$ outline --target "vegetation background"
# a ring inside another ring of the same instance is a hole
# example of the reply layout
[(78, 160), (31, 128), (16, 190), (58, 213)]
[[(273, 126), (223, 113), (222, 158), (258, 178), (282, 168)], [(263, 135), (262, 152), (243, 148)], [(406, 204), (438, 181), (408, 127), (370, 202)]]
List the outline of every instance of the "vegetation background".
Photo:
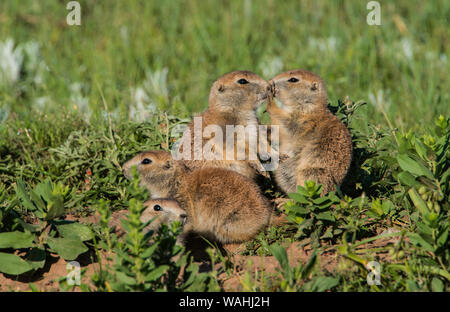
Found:
[[(425, 230), (425, 243), (415, 240), (397, 243), (391, 253), (403, 251), (403, 256), (386, 276), (385, 288), (369, 287), (365, 282), (367, 268), (359, 268), (358, 279), (344, 268), (336, 274), (283, 267), (288, 284), (246, 275), (238, 289), (257, 290), (448, 290), (448, 134), (449, 98), (450, 2), (443, 0), (425, 2), (405, 0), (381, 1), (381, 26), (371, 26), (366, 23), (367, 1), (278, 1), (274, 0), (196, 1), (101, 1), (81, 0), (81, 26), (69, 26), (66, 21), (68, 1), (3, 0), (0, 4), (0, 206), (0, 232), (27, 232), (26, 227), (17, 220), (33, 223), (36, 219), (31, 207), (23, 204), (25, 193), (49, 178), (55, 184), (49, 187), (62, 196), (63, 208), (75, 215), (87, 215), (102, 210), (105, 204), (111, 211), (130, 207), (131, 193), (119, 166), (137, 151), (149, 149), (167, 149), (177, 137), (176, 127), (186, 123), (193, 114), (207, 108), (210, 84), (224, 73), (239, 69), (252, 71), (267, 79), (285, 70), (303, 68), (319, 74), (327, 84), (330, 104), (352, 129), (356, 149), (356, 170), (350, 197), (326, 198), (330, 202), (359, 206), (358, 214), (346, 213), (342, 220), (333, 209), (333, 219), (325, 220), (316, 234), (330, 240), (333, 247), (346, 240), (344, 232), (350, 232), (351, 242), (376, 236), (398, 221), (407, 236)], [(247, 254), (271, 254), (282, 260), (283, 254), (274, 243), (301, 241), (314, 232), (317, 219), (313, 209), (307, 212), (285, 208), (291, 216), (291, 228), (282, 233), (274, 229), (257, 243), (247, 246)], [(317, 207), (317, 192), (312, 185), (308, 192), (292, 200), (301, 207)], [(179, 289), (163, 283), (150, 286), (137, 282), (136, 291), (154, 288)], [(0, 243), (7, 255), (23, 249)], [(96, 289), (105, 290), (106, 275), (96, 281)], [(434, 211), (411, 217), (418, 207)], [(152, 278), (161, 278), (172, 269), (170, 265)], [(310, 231), (305, 231), (304, 218), (312, 222)], [(25, 181), (23, 193), (18, 188), (18, 179)], [(413, 199), (421, 187), (422, 202)], [(354, 262), (350, 250), (341, 252)], [(91, 228), (101, 242), (106, 238)], [(40, 244), (53, 252), (59, 248)], [(403, 282), (393, 281), (399, 273)], [(55, 238), (63, 234), (50, 231)], [(366, 251), (367, 259), (374, 257)], [(428, 222), (429, 213), (435, 213)]]

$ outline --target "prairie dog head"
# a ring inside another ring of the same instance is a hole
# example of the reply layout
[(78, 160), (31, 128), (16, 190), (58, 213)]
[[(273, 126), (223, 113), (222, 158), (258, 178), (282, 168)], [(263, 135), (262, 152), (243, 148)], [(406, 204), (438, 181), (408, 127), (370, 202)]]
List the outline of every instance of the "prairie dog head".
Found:
[(209, 102), (211, 107), (221, 112), (242, 111), (252, 111), (262, 104), (264, 100), (268, 97), (270, 90), (270, 86), (267, 81), (266, 81), (257, 75), (249, 71), (234, 71), (224, 75), (214, 82), (210, 90)]
[(278, 75), (269, 81), (271, 88), (273, 97), (282, 104), (282, 108), (290, 112), (311, 113), (327, 109), (327, 95), (325, 83), (323, 81), (320, 77), (306, 70), (299, 69), (285, 72)]
[(155, 151), (147, 151), (139, 153), (131, 159), (124, 163), (122, 167), (125, 176), (128, 180), (132, 178), (131, 174), (132, 167), (135, 166), (140, 178), (141, 184), (149, 189), (153, 198), (158, 197), (164, 197), (163, 192), (166, 192), (168, 188), (167, 184), (171, 182), (171, 179), (175, 176), (177, 163), (172, 157), (171, 154), (165, 151), (153, 150)]
[(144, 204), (145, 209), (141, 216), (141, 221), (145, 223), (152, 219), (156, 217), (156, 219), (148, 225), (145, 229), (146, 232), (152, 230), (157, 230), (161, 224), (169, 224), (175, 221), (180, 221), (183, 225), (186, 223), (187, 215), (185, 211), (180, 207), (177, 201), (169, 199), (158, 199), (154, 200), (147, 200)]

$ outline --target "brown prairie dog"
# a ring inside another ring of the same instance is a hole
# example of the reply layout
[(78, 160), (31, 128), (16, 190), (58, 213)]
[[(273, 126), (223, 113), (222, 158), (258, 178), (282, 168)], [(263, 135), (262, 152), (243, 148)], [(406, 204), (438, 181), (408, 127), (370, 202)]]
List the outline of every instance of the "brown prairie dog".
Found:
[(305, 181), (311, 180), (324, 185), (323, 194), (331, 191), (342, 183), (350, 166), (352, 155), (352, 141), (349, 131), (341, 121), (327, 109), (327, 95), (325, 83), (319, 76), (305, 70), (294, 70), (277, 75), (270, 82), (274, 99), (270, 100), (267, 109), (271, 117), (272, 124), (279, 125), (280, 145), (280, 155), (286, 155), (287, 159), (283, 160), (275, 172), (276, 181), (282, 190), (287, 193), (296, 191), (297, 184), (303, 186)]
[(141, 216), (141, 220), (144, 224), (154, 218), (156, 218), (143, 230), (147, 231), (154, 230), (156, 231), (159, 228), (161, 224), (169, 224), (175, 221), (179, 221), (183, 225), (186, 223), (187, 217), (186, 211), (180, 207), (178, 202), (174, 200), (168, 199), (155, 199), (153, 200), (149, 200), (144, 203), (145, 209)]
[(186, 211), (188, 227), (192, 227), (197, 232), (210, 239), (223, 243), (236, 243), (249, 240), (261, 231), (268, 223), (273, 210), (268, 201), (260, 192), (259, 187), (250, 179), (233, 171), (220, 168), (202, 168), (191, 171), (181, 162), (174, 160), (168, 151), (149, 151), (140, 153), (123, 165), (124, 174), (129, 179), (132, 166), (136, 166), (141, 180), (141, 184), (149, 190), (153, 199), (160, 198), (171, 198), (177, 201), (182, 209)]
[[(208, 109), (194, 119), (184, 134), (183, 140), (190, 145), (190, 153), (186, 153), (187, 157), (182, 156), (188, 168), (213, 167), (219, 167), (232, 170), (253, 179), (262, 167), (258, 159), (257, 145), (249, 144), (249, 139), (257, 138), (259, 134), (251, 135), (245, 134), (245, 140), (239, 139), (239, 134), (234, 137), (234, 144), (229, 144), (235, 148), (227, 158), (226, 149), (227, 126), (252, 127), (258, 131), (258, 122), (255, 110), (267, 99), (270, 92), (270, 85), (263, 79), (250, 71), (235, 71), (224, 75), (214, 82), (210, 90)], [(244, 159), (238, 157), (237, 153), (239, 149), (245, 152)], [(216, 150), (212, 143), (208, 146), (207, 142), (214, 143), (224, 148)], [(213, 127), (221, 129), (222, 136), (218, 136)], [(200, 137), (196, 145), (194, 138), (195, 133), (199, 133)], [(210, 151), (210, 158), (204, 157), (204, 151)], [(207, 126), (212, 131), (202, 136)], [(194, 128), (195, 122), (199, 123), (197, 132)], [(230, 136), (232, 131), (228, 130)]]
[[(153, 221), (143, 230), (146, 232), (152, 230), (157, 230), (161, 224), (169, 224), (176, 220), (184, 224), (187, 216), (184, 210), (180, 208), (179, 204), (176, 201), (168, 199), (159, 199), (155, 200), (150, 200), (144, 203), (144, 210), (141, 216), (141, 220), (144, 224), (149, 221), (154, 217), (158, 217)], [(122, 227), (121, 220), (128, 217), (128, 210), (113, 211), (108, 225), (113, 232), (114, 232), (120, 237), (125, 234), (125, 229)], [(100, 223), (100, 215), (96, 215), (90, 219), (91, 223)]]

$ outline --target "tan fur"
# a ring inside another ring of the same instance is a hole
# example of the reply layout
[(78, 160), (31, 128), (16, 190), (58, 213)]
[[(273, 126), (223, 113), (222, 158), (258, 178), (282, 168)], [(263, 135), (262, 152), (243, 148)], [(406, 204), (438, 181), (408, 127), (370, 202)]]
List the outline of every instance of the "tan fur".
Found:
[[(311, 180), (324, 185), (323, 194), (335, 189), (335, 185), (340, 185), (345, 177), (350, 166), (352, 155), (352, 143), (350, 133), (343, 123), (327, 109), (327, 94), (325, 84), (321, 78), (310, 72), (303, 70), (295, 70), (279, 74), (270, 81), (273, 96), (282, 104), (282, 108), (276, 104), (274, 99), (270, 99), (267, 110), (270, 114), (272, 123), (280, 126), (280, 155), (288, 156), (280, 164), (275, 173), (276, 182), (285, 193), (295, 192), (297, 184), (303, 186), (305, 181)], [(288, 82), (292, 77), (297, 78), (299, 82)]]
[[(141, 182), (151, 193), (153, 199), (162, 197), (175, 199), (188, 216), (185, 228), (186, 232), (193, 231), (211, 240), (223, 243), (235, 243), (249, 240), (259, 233), (268, 223), (273, 209), (266, 198), (261, 194), (258, 186), (250, 179), (233, 171), (220, 168), (202, 168), (194, 170), (187, 169), (182, 162), (174, 160), (169, 153), (162, 151), (151, 151), (140, 153), (132, 159), (126, 162), (123, 166), (125, 176), (130, 177), (131, 167), (135, 166), (141, 178)], [(151, 159), (151, 164), (142, 164), (143, 159)]]
[[(203, 154), (201, 160), (194, 160), (194, 124), (193, 120), (189, 126), (191, 138), (191, 159), (184, 162), (189, 168), (218, 167), (232, 170), (250, 178), (254, 178), (257, 171), (261, 169), (261, 165), (258, 159), (252, 160), (249, 159), (249, 150), (248, 135), (244, 141), (237, 145), (236, 138), (234, 143), (235, 151), (239, 148), (245, 149), (246, 160), (237, 160), (237, 155), (235, 152), (233, 160), (227, 160), (225, 151), (226, 147), (226, 125), (243, 125), (241, 126), (253, 125), (258, 126), (258, 122), (256, 114), (256, 108), (261, 105), (263, 101), (267, 99), (270, 89), (269, 84), (257, 75), (248, 71), (235, 71), (224, 75), (214, 82), (210, 90), (209, 103), (208, 109), (198, 116), (202, 119), (202, 132), (207, 125), (218, 125), (222, 130), (223, 136), (222, 140), (223, 144), (223, 150), (214, 151), (214, 155), (221, 155), (223, 160), (208, 160), (203, 158)], [(203, 138), (202, 147), (207, 142), (213, 140), (220, 140), (220, 138), (216, 138), (214, 133), (210, 135), (212, 136)], [(241, 79), (246, 79), (249, 83), (240, 85), (237, 81)], [(253, 150), (254, 155), (257, 155), (257, 151)], [(185, 138), (189, 138), (186, 133)]]
[[(175, 221), (180, 221), (184, 225), (186, 221), (187, 215), (185, 210), (183, 210), (175, 200), (167, 199), (152, 199), (154, 200), (149, 200), (144, 203), (145, 209), (141, 216), (141, 221), (144, 223), (149, 221), (154, 218), (156, 218), (143, 230), (147, 231), (152, 230), (157, 230), (161, 224), (169, 224)], [(154, 209), (157, 205), (162, 209), (160, 211)]]

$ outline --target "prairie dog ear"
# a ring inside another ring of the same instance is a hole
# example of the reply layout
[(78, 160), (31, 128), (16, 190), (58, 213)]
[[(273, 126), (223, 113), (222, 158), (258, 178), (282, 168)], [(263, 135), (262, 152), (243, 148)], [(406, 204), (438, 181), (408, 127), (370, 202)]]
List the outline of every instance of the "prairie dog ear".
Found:
[(314, 91), (316, 91), (318, 88), (318, 83), (317, 82), (313, 82), (311, 86), (311, 90)]
[(220, 92), (223, 92), (224, 91), (224, 87), (223, 84), (220, 84), (217, 90)]

